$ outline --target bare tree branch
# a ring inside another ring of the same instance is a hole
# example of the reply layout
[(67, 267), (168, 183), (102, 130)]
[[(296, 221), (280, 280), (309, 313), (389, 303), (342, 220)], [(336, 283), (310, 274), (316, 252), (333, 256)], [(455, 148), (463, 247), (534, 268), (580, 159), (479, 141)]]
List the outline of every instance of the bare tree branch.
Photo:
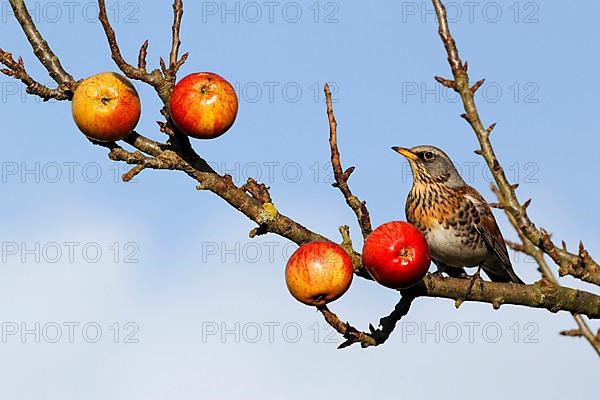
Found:
[(331, 312), (327, 306), (324, 305), (317, 308), (324, 317), (325, 321), (347, 340), (337, 347), (340, 349), (347, 347), (355, 343), (361, 343), (362, 348), (373, 346), (377, 346), (378, 344), (374, 338), (370, 334), (359, 331), (347, 322), (343, 322), (335, 313)]
[[(481, 281), (481, 285), (474, 285), (467, 300), (480, 302), (489, 303), (496, 309), (505, 304), (510, 304), (545, 309), (551, 312), (566, 311), (577, 314), (584, 314), (593, 319), (600, 318), (600, 296), (587, 292), (555, 285), (550, 281), (544, 279), (530, 285), (524, 285), (509, 283), (500, 283)], [(415, 289), (417, 296), (439, 297), (456, 300), (460, 304), (468, 290), (470, 279), (436, 277), (427, 274), (419, 288), (419, 290)]]
[(269, 192), (269, 188), (264, 184), (258, 182), (253, 178), (248, 178), (246, 183), (241, 188), (250, 194), (256, 199), (263, 203), (263, 204), (268, 203), (272, 203), (271, 196)]
[(600, 286), (600, 268), (591, 257), (581, 241), (579, 244), (578, 253), (578, 258), (572, 262), (565, 259), (564, 256), (566, 246), (562, 249), (556, 246), (552, 241), (547, 231), (543, 229), (539, 229), (542, 235), (542, 245), (546, 252), (559, 267), (559, 276), (569, 275), (589, 283), (595, 284)]
[(166, 150), (156, 157), (148, 157), (139, 151), (132, 153), (125, 150), (117, 146), (110, 151), (109, 158), (114, 161), (123, 161), (131, 165), (136, 165), (131, 170), (124, 174), (122, 178), (124, 182), (129, 182), (146, 168), (155, 169), (168, 169), (172, 170), (177, 169), (177, 163), (179, 159), (178, 155), (170, 150)]
[[(248, 184), (238, 188), (228, 175), (221, 176), (213, 171), (206, 171), (195, 167), (196, 159), (187, 159), (179, 153), (172, 152), (173, 164), (168, 168), (183, 171), (199, 183), (199, 188), (216, 194), (260, 226), (264, 233), (274, 233), (293, 241), (299, 245), (314, 241), (332, 241), (327, 238), (310, 230), (288, 217), (283, 215), (270, 203), (264, 203), (250, 194), (254, 189), (249, 189)], [(522, 285), (506, 283), (483, 282), (471, 291), (468, 301), (486, 302), (497, 308), (504, 304), (518, 305), (546, 309), (552, 312), (563, 311), (586, 315), (590, 318), (600, 318), (600, 296), (587, 292), (558, 286), (544, 280), (531, 285)], [(410, 289), (410, 294), (414, 297), (440, 297), (462, 302), (471, 280), (441, 277), (429, 275), (421, 283)], [(129, 143), (135, 143), (135, 147), (158, 158), (164, 152), (157, 143), (133, 134), (125, 140)], [(361, 255), (350, 248), (346, 248), (352, 258), (358, 276), (363, 269), (361, 262)], [(264, 186), (263, 191), (268, 190)]]
[[(481, 281), (481, 285), (474, 285), (471, 289), (468, 301), (475, 301), (489, 303), (496, 309), (505, 304), (524, 305), (531, 307), (546, 309), (551, 312), (556, 312), (560, 310), (575, 312), (583, 306), (589, 313), (585, 313), (591, 318), (600, 318), (600, 297), (586, 292), (560, 287), (547, 280), (542, 280), (532, 285), (522, 285), (510, 283), (498, 283)], [(470, 279), (446, 278), (428, 274), (421, 282), (410, 288), (401, 291), (402, 297), (395, 309), (389, 316), (381, 319), (380, 324), (381, 328), (377, 331), (370, 325), (370, 333), (361, 332), (349, 324), (344, 322), (326, 307), (318, 308), (328, 323), (347, 339), (339, 348), (346, 347), (359, 342), (362, 347), (376, 346), (384, 343), (393, 331), (398, 321), (408, 313), (412, 301), (418, 297), (439, 297), (455, 300), (458, 307), (464, 300), (464, 295), (469, 290)], [(581, 316), (577, 315), (578, 322), (582, 321)]]
[(184, 64), (188, 57), (188, 53), (184, 54), (180, 60), (178, 55), (181, 44), (180, 35), (180, 31), (183, 14), (183, 0), (174, 0), (173, 5), (173, 11), (174, 19), (172, 27), (172, 43), (169, 61), (169, 68), (164, 71), (165, 77), (170, 81), (171, 85), (175, 85), (176, 75), (181, 66)]
[(567, 274), (594, 284), (600, 285), (600, 267), (589, 255), (586, 251), (574, 254), (555, 246), (535, 225), (530, 219), (526, 210), (528, 204), (521, 205), (515, 192), (516, 188), (509, 183), (504, 171), (497, 158), (490, 140), (490, 134), (493, 129), (494, 125), (487, 128), (482, 124), (475, 102), (474, 95), (475, 89), (479, 86), (470, 87), (466, 63), (464, 65), (459, 56), (456, 44), (449, 30), (447, 19), (446, 10), (441, 0), (432, 0), (439, 23), (439, 33), (447, 53), (454, 80), (449, 80), (437, 77), (436, 80), (446, 86), (454, 89), (461, 97), (465, 112), (462, 116), (468, 121), (476, 135), (481, 147), (479, 152), (485, 159), (501, 192), (502, 202), (507, 211), (511, 213), (517, 222), (519, 228), (531, 242), (548, 254), (560, 267), (561, 275)]
[(157, 157), (159, 156), (165, 147), (165, 145), (141, 135), (135, 131), (122, 140), (139, 150), (147, 154)]
[[(526, 211), (532, 199), (521, 205), (516, 195), (516, 186), (509, 183), (503, 170), (494, 152), (490, 139), (490, 135), (496, 124), (492, 124), (486, 129), (482, 123), (474, 99), (475, 92), (483, 84), (483, 80), (477, 82), (474, 86), (470, 87), (466, 64), (464, 66), (460, 59), (456, 44), (449, 30), (447, 19), (446, 10), (441, 0), (432, 0), (437, 15), (439, 26), (439, 34), (446, 49), (450, 66), (454, 77), (453, 82), (436, 76), (436, 80), (445, 86), (450, 87), (460, 94), (466, 112), (462, 116), (469, 122), (480, 143), (481, 149), (477, 152), (484, 157), (494, 177), (499, 189), (493, 188), (512, 225), (514, 226), (522, 240), (522, 244), (508, 243), (512, 248), (527, 253), (536, 260), (544, 277), (558, 287), (558, 282), (544, 258), (542, 250), (547, 253), (560, 268), (561, 275), (570, 274), (588, 282), (600, 284), (600, 269), (581, 245), (579, 255), (570, 254), (565, 247), (561, 250), (553, 244), (549, 236), (544, 230), (538, 230), (528, 216)], [(600, 356), (600, 347), (594, 337), (582, 316), (573, 315), (583, 335)]]
[(178, 58), (178, 54), (181, 43), (180, 38), (180, 30), (183, 13), (183, 0), (174, 0), (173, 5), (174, 21), (172, 27), (172, 47), (170, 55), (170, 68), (174, 68), (177, 64), (179, 62)]
[(28, 74), (25, 68), (23, 60), (19, 57), (18, 62), (13, 59), (12, 54), (0, 49), (0, 62), (8, 68), (0, 70), (1, 73), (19, 80), (26, 86), (27, 93), (39, 96), (45, 101), (52, 99), (61, 100), (69, 100), (72, 96), (71, 88), (63, 84), (61, 84), (55, 89), (50, 88), (38, 82)]
[[(510, 222), (517, 232), (520, 238), (522, 243), (506, 242), (510, 247), (534, 258), (538, 265), (541, 273), (543, 277), (558, 286), (559, 283), (550, 267), (546, 261), (543, 251), (531, 243), (521, 230), (519, 229), (517, 221), (512, 214), (506, 211), (506, 214)], [(574, 319), (579, 327), (578, 331), (580, 336), (585, 337), (590, 344), (600, 357), (600, 338), (595, 337), (587, 324), (584, 317), (580, 315), (574, 315)], [(500, 200), (501, 194), (497, 187), (492, 184), (491, 189)], [(567, 336), (574, 336), (566, 334), (564, 330), (561, 334)]]
[(111, 56), (118, 68), (129, 78), (142, 81), (154, 87), (157, 93), (163, 102), (167, 105), (170, 94), (171, 86), (162, 74), (160, 70), (156, 69), (150, 72), (146, 71), (146, 62), (145, 60), (148, 46), (147, 41), (142, 45), (138, 59), (138, 67), (135, 67), (125, 61), (121, 53), (117, 40), (116, 35), (109, 21), (104, 0), (98, 0), (99, 12), (99, 18), (105, 33), (109, 46), (111, 52)]
[(148, 45), (147, 39), (141, 46), (138, 57), (138, 67), (135, 67), (125, 61), (122, 55), (117, 41), (115, 32), (110, 23), (106, 10), (105, 0), (98, 0), (99, 10), (99, 19), (102, 25), (109, 44), (111, 55), (116, 64), (125, 75), (130, 78), (142, 81), (154, 87), (159, 96), (166, 106), (169, 100), (172, 88), (175, 85), (177, 72), (187, 59), (189, 54), (185, 53), (181, 59), (178, 58), (179, 50), (181, 43), (180, 36), (180, 31), (183, 14), (183, 0), (174, 0), (173, 7), (174, 18), (172, 28), (172, 46), (169, 57), (169, 67), (167, 67), (163, 59), (160, 59), (161, 70), (155, 69), (149, 73), (146, 68), (146, 60)]
[(388, 316), (381, 318), (379, 324), (380, 328), (376, 329), (371, 325), (369, 325), (369, 333), (359, 331), (347, 322), (345, 323), (334, 313), (330, 311), (326, 305), (317, 307), (324, 317), (326, 322), (331, 326), (347, 340), (337, 347), (341, 349), (348, 347), (356, 343), (360, 343), (363, 348), (374, 346), (378, 346), (385, 343), (395, 328), (398, 321), (409, 313), (411, 305), (415, 298), (410, 289), (402, 291), (402, 295), (400, 300), (393, 311)]
[(58, 58), (53, 52), (36, 27), (26, 7), (24, 0), (9, 0), (15, 16), (23, 30), (36, 56), (46, 69), (51, 77), (60, 85), (71, 85), (75, 84), (74, 78), (64, 70)]
[(392, 312), (387, 316), (380, 319), (379, 324), (380, 329), (374, 329), (373, 325), (369, 325), (369, 329), (372, 335), (378, 344), (382, 344), (385, 343), (395, 328), (397, 323), (405, 316), (407, 315), (413, 302), (417, 296), (417, 293), (413, 293), (413, 291), (410, 287), (409, 289), (400, 290), (401, 298)]
[(344, 171), (341, 164), (339, 151), (337, 143), (337, 122), (335, 118), (333, 108), (332, 95), (328, 84), (325, 84), (324, 90), (326, 98), (327, 112), (330, 129), (330, 135), (329, 140), (331, 152), (331, 160), (334, 176), (336, 183), (333, 185), (338, 188), (342, 193), (348, 205), (355, 213), (364, 239), (368, 237), (372, 231), (370, 217), (365, 202), (360, 200), (357, 196), (353, 195), (348, 185), (348, 180), (355, 167), (351, 167)]
[(559, 333), (564, 336), (579, 337), (584, 337), (593, 347), (596, 351), (599, 356), (600, 354), (600, 329), (595, 336), (587, 325), (584, 318), (578, 314), (575, 318), (579, 328), (574, 330), (566, 330)]

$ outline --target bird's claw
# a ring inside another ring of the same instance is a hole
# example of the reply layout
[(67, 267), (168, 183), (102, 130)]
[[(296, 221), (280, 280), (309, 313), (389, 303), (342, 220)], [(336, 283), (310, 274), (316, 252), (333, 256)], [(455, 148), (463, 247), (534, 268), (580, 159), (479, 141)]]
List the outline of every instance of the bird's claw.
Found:
[(472, 289), (476, 281), (480, 281), (480, 290), (483, 290), (483, 282), (480, 275), (481, 267), (478, 267), (477, 271), (476, 272), (471, 278), (467, 291), (464, 298), (465, 301), (468, 300), (472, 292)]

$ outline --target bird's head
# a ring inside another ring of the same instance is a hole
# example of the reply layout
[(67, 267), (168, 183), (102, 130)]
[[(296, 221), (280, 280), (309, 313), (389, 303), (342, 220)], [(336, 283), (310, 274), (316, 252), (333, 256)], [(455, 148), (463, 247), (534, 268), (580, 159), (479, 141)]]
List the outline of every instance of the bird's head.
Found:
[(409, 149), (401, 147), (392, 147), (392, 149), (408, 159), (413, 175), (414, 182), (418, 184), (425, 184), (438, 183), (453, 187), (463, 186), (465, 183), (456, 169), (449, 157), (441, 149), (428, 145), (420, 145)]

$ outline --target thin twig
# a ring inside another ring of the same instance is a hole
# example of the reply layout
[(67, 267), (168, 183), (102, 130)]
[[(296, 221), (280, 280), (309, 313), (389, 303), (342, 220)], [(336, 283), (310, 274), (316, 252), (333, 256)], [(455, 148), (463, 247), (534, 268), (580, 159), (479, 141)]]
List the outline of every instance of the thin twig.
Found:
[(411, 289), (401, 290), (401, 298), (391, 313), (387, 316), (380, 319), (379, 324), (380, 328), (376, 329), (371, 325), (369, 325), (369, 329), (372, 335), (378, 344), (382, 344), (385, 343), (395, 328), (397, 323), (405, 316), (407, 315), (413, 302), (416, 297), (416, 294), (412, 294)]
[(138, 69), (145, 71), (146, 71), (147, 61), (146, 61), (149, 42), (148, 40), (145, 40), (140, 49), (138, 56)]
[(173, 12), (174, 18), (172, 28), (172, 43), (169, 61), (169, 67), (165, 72), (165, 77), (170, 81), (171, 85), (175, 85), (176, 77), (178, 71), (188, 58), (188, 53), (184, 54), (179, 60), (179, 50), (181, 45), (180, 32), (183, 14), (184, 13), (183, 6), (183, 0), (174, 0), (173, 5)]
[(0, 62), (8, 68), (0, 70), (1, 73), (19, 80), (26, 86), (27, 93), (39, 96), (45, 101), (52, 99), (61, 100), (70, 100), (72, 97), (72, 88), (61, 84), (55, 89), (50, 88), (40, 83), (30, 76), (26, 70), (22, 57), (15, 61), (11, 53), (5, 51), (0, 48)]
[(360, 343), (363, 348), (377, 345), (376, 341), (372, 336), (367, 333), (359, 331), (348, 323), (341, 320), (335, 313), (331, 312), (327, 306), (325, 305), (318, 307), (318, 309), (324, 317), (325, 321), (347, 340), (337, 347), (341, 349), (349, 346), (355, 343)]
[(393, 310), (388, 316), (381, 318), (379, 324), (380, 328), (376, 329), (371, 325), (369, 325), (369, 333), (359, 331), (347, 322), (345, 323), (325, 305), (317, 308), (323, 315), (327, 323), (331, 326), (346, 339), (343, 343), (338, 346), (339, 350), (350, 346), (356, 343), (360, 343), (363, 348), (374, 346), (378, 346), (384, 344), (394, 330), (398, 321), (408, 314), (412, 303), (416, 297), (408, 290), (402, 292), (402, 297)]
[(317, 307), (325, 319), (328, 324), (347, 340), (338, 346), (339, 350), (350, 346), (358, 342), (363, 348), (382, 345), (387, 341), (397, 324), (408, 312), (415, 296), (408, 291), (401, 295), (402, 296), (393, 311), (387, 316), (380, 319), (379, 324), (380, 328), (376, 329), (369, 323), (369, 329), (370, 333), (362, 332), (355, 328), (347, 322), (344, 322), (325, 305)]
[(259, 183), (253, 178), (248, 178), (246, 183), (241, 188), (250, 194), (256, 199), (263, 203), (263, 204), (268, 203), (273, 203), (269, 192), (269, 188), (263, 183)]
[(331, 153), (331, 160), (335, 182), (334, 186), (338, 188), (342, 193), (348, 205), (355, 213), (364, 239), (368, 237), (372, 231), (370, 218), (366, 203), (353, 194), (348, 184), (348, 180), (355, 167), (351, 167), (344, 171), (341, 164), (339, 151), (337, 143), (337, 122), (335, 118), (333, 108), (332, 96), (328, 83), (324, 88), (326, 99), (327, 113), (329, 122), (330, 132), (329, 140)]
[(110, 23), (106, 9), (105, 0), (98, 0), (99, 14), (99, 18), (107, 39), (111, 53), (111, 56), (117, 66), (125, 75), (131, 79), (139, 80), (148, 84), (154, 87), (157, 93), (166, 105), (170, 95), (171, 87), (163, 75), (160, 70), (156, 69), (151, 72), (147, 72), (145, 59), (148, 45), (145, 41), (138, 56), (138, 68), (126, 62), (121, 53), (115, 33)]
[(173, 7), (174, 21), (172, 27), (172, 46), (170, 54), (170, 68), (174, 68), (178, 62), (178, 57), (179, 49), (181, 44), (180, 35), (180, 30), (183, 14), (183, 0), (175, 0), (173, 3)]

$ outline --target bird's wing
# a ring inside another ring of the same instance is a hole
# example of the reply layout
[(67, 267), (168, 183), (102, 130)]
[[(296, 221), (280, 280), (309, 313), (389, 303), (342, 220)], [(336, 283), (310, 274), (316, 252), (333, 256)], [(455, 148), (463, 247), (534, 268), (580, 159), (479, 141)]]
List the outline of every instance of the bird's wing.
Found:
[(474, 223), (475, 228), (490, 249), (494, 252), (501, 263), (507, 270), (512, 271), (512, 267), (505, 242), (495, 219), (488, 204), (485, 200), (476, 190), (468, 186), (465, 189), (465, 197), (469, 199), (476, 207), (479, 213), (479, 223)]

